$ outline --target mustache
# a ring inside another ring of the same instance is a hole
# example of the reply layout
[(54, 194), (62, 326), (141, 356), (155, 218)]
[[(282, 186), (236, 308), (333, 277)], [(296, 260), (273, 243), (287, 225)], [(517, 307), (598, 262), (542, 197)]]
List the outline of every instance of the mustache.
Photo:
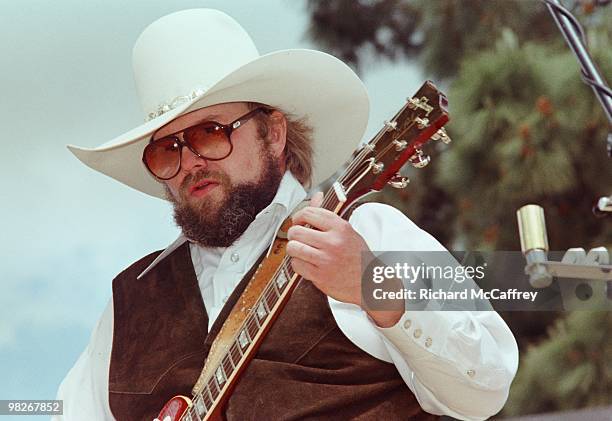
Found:
[(211, 179), (225, 186), (229, 185), (229, 178), (226, 174), (216, 171), (212, 171), (205, 169), (201, 169), (196, 172), (186, 175), (181, 184), (180, 187), (181, 192), (186, 192), (192, 184), (196, 183), (203, 179)]

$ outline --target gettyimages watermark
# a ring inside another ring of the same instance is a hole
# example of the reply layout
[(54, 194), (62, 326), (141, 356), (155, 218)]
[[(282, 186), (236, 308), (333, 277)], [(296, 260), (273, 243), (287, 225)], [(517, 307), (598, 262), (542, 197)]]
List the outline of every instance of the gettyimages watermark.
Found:
[[(612, 310), (612, 284), (599, 280), (556, 278), (547, 288), (535, 288), (530, 284), (528, 275), (525, 270), (527, 264), (524, 255), (519, 251), (474, 252), (422, 251), (365, 252), (362, 258), (362, 302), (365, 308), (373, 310), (420, 310), (477, 311), (481, 310), (510, 311), (535, 311)], [(564, 252), (549, 252), (550, 259), (561, 258)]]

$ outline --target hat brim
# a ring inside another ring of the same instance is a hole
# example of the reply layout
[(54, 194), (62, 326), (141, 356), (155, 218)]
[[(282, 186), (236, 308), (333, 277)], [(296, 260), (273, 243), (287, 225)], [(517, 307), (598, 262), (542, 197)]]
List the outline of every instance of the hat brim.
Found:
[(348, 66), (333, 56), (314, 50), (295, 49), (274, 52), (260, 57), (244, 65), (217, 82), (202, 95), (171, 110), (152, 120), (133, 129), (94, 149), (68, 145), (69, 150), (87, 166), (146, 194), (165, 199), (163, 185), (149, 174), (141, 159), (143, 150), (153, 132), (182, 114), (201, 108), (222, 103), (247, 101), (258, 102), (277, 107), (299, 118), (305, 117), (307, 123), (313, 128), (314, 150), (313, 187), (332, 175), (346, 161), (361, 139), (368, 121), (369, 103), (367, 92), (362, 82)]

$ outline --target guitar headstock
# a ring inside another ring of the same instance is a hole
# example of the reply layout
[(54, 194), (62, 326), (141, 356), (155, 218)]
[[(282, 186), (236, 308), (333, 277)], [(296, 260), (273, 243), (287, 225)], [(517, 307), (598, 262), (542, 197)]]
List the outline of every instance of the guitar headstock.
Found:
[(345, 205), (373, 191), (379, 191), (388, 184), (396, 188), (404, 188), (409, 181), (398, 173), (400, 168), (408, 162), (417, 168), (422, 168), (429, 163), (430, 158), (423, 153), (422, 147), (432, 140), (439, 140), (449, 144), (450, 140), (443, 127), (448, 121), (447, 98), (432, 82), (426, 81), (414, 96), (410, 97), (402, 108), (390, 121), (386, 121), (382, 130), (368, 143), (362, 147), (339, 179), (334, 187), (337, 191), (339, 183), (347, 199)]

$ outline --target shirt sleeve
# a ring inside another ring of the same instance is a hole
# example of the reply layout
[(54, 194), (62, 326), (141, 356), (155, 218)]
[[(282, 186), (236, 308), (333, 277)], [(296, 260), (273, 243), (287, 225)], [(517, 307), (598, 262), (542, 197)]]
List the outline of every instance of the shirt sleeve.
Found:
[(89, 343), (65, 378), (60, 385), (56, 398), (63, 401), (63, 416), (52, 417), (52, 421), (79, 421), (83, 420), (98, 421), (113, 421), (114, 419), (109, 407), (108, 396), (109, 368), (113, 329), (113, 307), (111, 298), (91, 336)]
[[(357, 346), (374, 357), (394, 364), (398, 371), (425, 411), (439, 415), (448, 415), (459, 419), (472, 420), (486, 419), (501, 410), (507, 399), (510, 385), (518, 367), (518, 349), (514, 336), (501, 317), (495, 311), (406, 311), (396, 325), (388, 328), (378, 327), (360, 306), (340, 302), (328, 297), (332, 313), (340, 329)], [(371, 250), (406, 251), (442, 251), (446, 250), (435, 238), (419, 228), (396, 208), (377, 203), (367, 203), (356, 209), (349, 221), (353, 227), (364, 239)]]

